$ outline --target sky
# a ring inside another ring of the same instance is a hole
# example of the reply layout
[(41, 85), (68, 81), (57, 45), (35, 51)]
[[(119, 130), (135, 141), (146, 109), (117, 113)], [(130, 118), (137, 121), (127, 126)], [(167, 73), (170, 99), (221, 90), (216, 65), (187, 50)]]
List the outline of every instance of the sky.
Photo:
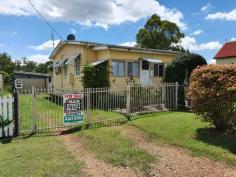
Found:
[[(174, 22), (178, 25), (185, 36), (180, 43), (184, 48), (188, 49), (192, 52), (200, 54), (206, 58), (209, 63), (214, 63), (213, 57), (223, 44), (227, 41), (236, 40), (236, 0), (226, 0), (222, 1), (208, 0), (182, 0), (180, 1), (172, 0), (86, 0), (31, 0), (32, 3), (45, 18), (56, 30), (61, 36), (63, 41), (69, 33), (75, 34), (77, 40), (81, 40), (130, 46), (135, 45), (135, 37), (139, 29), (143, 27), (147, 19), (154, 13), (158, 14), (161, 18)], [(53, 43), (51, 39), (52, 30), (47, 25), (36, 13), (33, 8), (27, 0), (0, 0), (0, 53), (7, 52), (13, 59), (20, 59), (24, 57), (39, 63), (48, 61), (48, 57), (53, 49)], [(60, 37), (54, 31), (54, 41), (55, 45), (60, 41)]]

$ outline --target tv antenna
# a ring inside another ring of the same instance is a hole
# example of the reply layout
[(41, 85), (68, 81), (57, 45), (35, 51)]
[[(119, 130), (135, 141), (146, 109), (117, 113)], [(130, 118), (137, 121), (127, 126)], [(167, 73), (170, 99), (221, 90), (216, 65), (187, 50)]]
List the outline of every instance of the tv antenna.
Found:
[(54, 34), (52, 30), (51, 33), (51, 38), (53, 46), (53, 51), (55, 47), (54, 44), (55, 46), (54, 41)]

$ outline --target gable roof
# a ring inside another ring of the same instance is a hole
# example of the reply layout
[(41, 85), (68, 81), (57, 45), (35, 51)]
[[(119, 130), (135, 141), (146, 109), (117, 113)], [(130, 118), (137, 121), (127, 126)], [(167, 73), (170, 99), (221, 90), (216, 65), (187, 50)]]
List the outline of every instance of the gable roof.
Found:
[(233, 42), (229, 42), (225, 43), (222, 47), (217, 53), (214, 57), (214, 59), (218, 59), (230, 57), (236, 57), (236, 41), (231, 41)]
[(114, 49), (112, 50), (124, 50), (140, 52), (155, 53), (167, 54), (174, 55), (179, 55), (183, 53), (179, 52), (180, 51), (166, 50), (152, 49), (137, 47), (133, 47), (117, 45), (101, 43), (94, 42), (82, 41), (60, 41), (60, 42), (54, 50), (49, 57), (51, 60), (60, 50), (64, 46), (68, 44), (80, 45), (84, 45), (94, 47), (95, 50)]

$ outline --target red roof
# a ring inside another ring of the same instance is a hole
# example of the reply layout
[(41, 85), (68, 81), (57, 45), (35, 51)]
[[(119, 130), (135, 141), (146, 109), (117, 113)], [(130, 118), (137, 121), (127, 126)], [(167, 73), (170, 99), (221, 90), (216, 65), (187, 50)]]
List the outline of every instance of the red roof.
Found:
[(214, 58), (217, 59), (231, 57), (235, 57), (236, 55), (236, 41), (232, 41), (234, 42), (228, 42), (223, 45), (223, 46), (218, 52), (215, 56)]

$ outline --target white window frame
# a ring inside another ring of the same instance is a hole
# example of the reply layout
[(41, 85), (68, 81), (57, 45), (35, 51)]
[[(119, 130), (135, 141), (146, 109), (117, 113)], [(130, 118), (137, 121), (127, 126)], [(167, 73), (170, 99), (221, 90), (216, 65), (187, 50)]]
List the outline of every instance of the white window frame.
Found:
[[(122, 60), (121, 61), (119, 60), (112, 60), (112, 77), (125, 77), (126, 75), (125, 71), (126, 69), (126, 62)], [(119, 63), (123, 63), (124, 65), (123, 66), (124, 68), (123, 69), (124, 73), (123, 74), (119, 73), (119, 67), (120, 67)], [(118, 73), (113, 73), (113, 62), (116, 62), (117, 70), (116, 68), (117, 72)]]
[[(127, 64), (127, 74), (128, 76), (139, 77), (140, 75), (140, 62), (136, 61), (128, 61)], [(133, 64), (132, 65), (132, 73), (134, 69), (134, 64), (137, 64), (138, 66), (138, 74), (136, 75), (135, 76), (133, 72), (132, 75), (129, 73), (129, 63)]]
[[(165, 70), (165, 66), (164, 63), (156, 64), (155, 62), (153, 65), (153, 76), (156, 77), (164, 77)], [(158, 69), (157, 73), (159, 74), (155, 75), (155, 65), (158, 65)], [(163, 66), (163, 73), (161, 76), (160, 71), (160, 66)]]
[(81, 63), (80, 56), (76, 58), (75, 61), (75, 74), (76, 76), (80, 76), (80, 69)]

